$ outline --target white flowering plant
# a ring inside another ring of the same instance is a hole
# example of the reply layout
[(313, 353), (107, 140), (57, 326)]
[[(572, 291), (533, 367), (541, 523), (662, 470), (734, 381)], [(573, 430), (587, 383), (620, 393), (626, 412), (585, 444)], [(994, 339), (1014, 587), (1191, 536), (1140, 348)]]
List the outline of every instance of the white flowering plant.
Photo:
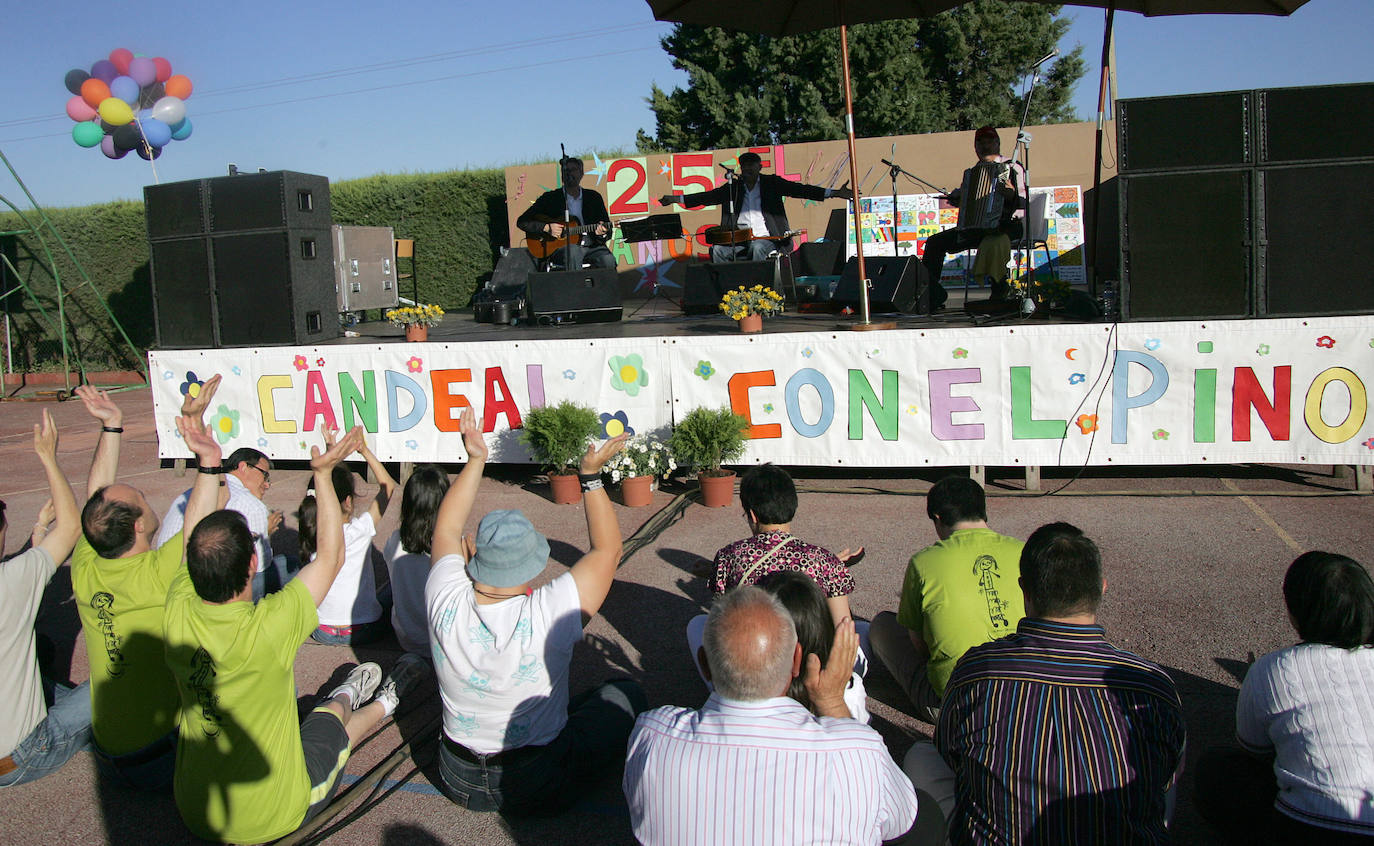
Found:
[(667, 477), (678, 465), (667, 445), (656, 438), (646, 435), (634, 435), (621, 451), (610, 459), (605, 466), (605, 471), (609, 473), (613, 482), (619, 482), (626, 478), (641, 476), (658, 476)]

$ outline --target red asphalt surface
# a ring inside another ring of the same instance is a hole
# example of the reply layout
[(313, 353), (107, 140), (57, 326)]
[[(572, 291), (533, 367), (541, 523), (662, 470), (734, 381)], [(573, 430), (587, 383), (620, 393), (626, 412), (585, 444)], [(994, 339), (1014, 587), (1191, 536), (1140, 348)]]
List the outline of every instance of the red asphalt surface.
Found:
[[(1316, 548), (1343, 553), (1371, 564), (1371, 501), (1353, 492), (1354, 481), (1327, 466), (1247, 466), (1090, 469), (1057, 496), (1028, 496), (1016, 470), (989, 471), (990, 524), (1003, 533), (1023, 538), (1044, 522), (1063, 519), (1082, 527), (1102, 548), (1108, 586), (1099, 617), (1112, 641), (1166, 667), (1178, 685), (1187, 714), (1189, 762), (1208, 746), (1231, 741), (1238, 680), (1250, 658), (1293, 643), (1279, 590), (1283, 573), (1297, 553)], [(612, 677), (630, 675), (645, 687), (652, 705), (699, 705), (706, 695), (686, 651), (682, 630), (689, 618), (705, 609), (710, 596), (699, 570), (718, 548), (748, 532), (736, 505), (710, 510), (694, 503), (623, 563), (616, 584), (574, 656), (573, 693)], [(351, 784), (411, 740), (422, 769), (406, 759), (381, 782), (394, 791), (326, 840), (335, 844), (455, 844), (632, 843), (628, 815), (617, 779), (607, 782), (567, 813), (551, 820), (513, 821), (456, 807), (431, 787), (439, 703), (432, 680), (401, 706), (400, 715), (355, 750), (344, 779)], [(802, 499), (793, 532), (832, 549), (864, 545), (868, 554), (855, 568), (854, 612), (863, 619), (895, 607), (907, 559), (936, 538), (924, 512), (924, 490), (947, 470), (878, 470), (856, 479), (853, 470), (796, 469)], [(157, 844), (199, 842), (183, 828), (171, 797), (152, 797), (99, 783), (89, 752), (80, 753), (56, 775), (3, 792), (0, 844), (74, 843)], [(32, 450), (31, 428), (43, 408), (51, 409), (61, 430), (60, 463), (81, 497), (98, 426), (78, 402), (0, 403), (0, 497), (8, 503), (9, 550), (17, 549), (47, 495), (43, 475)], [(565, 569), (587, 545), (583, 509), (553, 505), (531, 467), (490, 467), (472, 520), (495, 508), (521, 508), (552, 541), (548, 579)], [(120, 479), (141, 488), (158, 512), (191, 483), (190, 476), (160, 466), (148, 391), (141, 389), (114, 395), (126, 414)], [(77, 683), (88, 678), (87, 656), (64, 564), (48, 588), (37, 628), (57, 644), (56, 672)], [(330, 679), (360, 660), (376, 660), (386, 669), (401, 653), (390, 638), (373, 649), (302, 645), (295, 669), (302, 706), (327, 689)], [(899, 762), (915, 737), (930, 735), (932, 727), (903, 714), (904, 696), (876, 662), (867, 682), (874, 724)], [(309, 474), (297, 464), (274, 469), (267, 503), (289, 514), (285, 530), (273, 540), (277, 549), (294, 545), (293, 516)], [(1216, 843), (1218, 837), (1196, 815), (1191, 770), (1185, 774), (1173, 832), (1182, 844)], [(689, 482), (657, 492), (651, 508), (615, 508), (625, 537), (632, 536), (693, 485)], [(1051, 491), (1073, 478), (1074, 468), (1045, 470), (1044, 488)], [(375, 544), (379, 548), (398, 522), (398, 501), (383, 522)], [(356, 796), (336, 821), (360, 806), (363, 796)], [(378, 554), (379, 585), (386, 572)]]

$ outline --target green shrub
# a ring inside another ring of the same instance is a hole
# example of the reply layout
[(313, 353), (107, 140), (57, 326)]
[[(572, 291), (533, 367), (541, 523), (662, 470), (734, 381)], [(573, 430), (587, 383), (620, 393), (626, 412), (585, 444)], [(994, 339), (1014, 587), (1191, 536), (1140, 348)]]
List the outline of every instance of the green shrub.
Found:
[(675, 423), (669, 443), (671, 451), (679, 464), (697, 467), (701, 475), (721, 475), (721, 464), (735, 461), (743, 456), (746, 446), (744, 434), (749, 424), (746, 418), (733, 412), (728, 405), (717, 408), (697, 407), (688, 412), (683, 418)]
[(565, 400), (556, 405), (530, 409), (524, 416), (520, 439), (530, 450), (534, 457), (548, 472), (566, 475), (579, 472), (581, 458), (586, 451), (588, 444), (602, 428), (597, 411), (589, 407), (577, 404), (570, 400)]

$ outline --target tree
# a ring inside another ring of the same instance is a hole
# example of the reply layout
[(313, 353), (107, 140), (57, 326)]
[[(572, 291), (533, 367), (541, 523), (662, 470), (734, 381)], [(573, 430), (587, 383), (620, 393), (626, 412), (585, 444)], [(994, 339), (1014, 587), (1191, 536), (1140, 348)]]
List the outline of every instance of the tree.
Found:
[[(935, 17), (855, 25), (850, 30), (851, 75), (855, 99), (855, 131), (862, 137), (973, 129), (982, 125), (1017, 125), (1023, 106), (1021, 89), (1029, 64), (1052, 50), (1069, 27), (1058, 6), (977, 0)], [(689, 86), (666, 92), (654, 84), (648, 100), (658, 123), (654, 136), (640, 130), (637, 141), (641, 152), (723, 148), (843, 138), (843, 102), (838, 31), (833, 29), (779, 38), (679, 23), (661, 42), (676, 67), (689, 73)], [(1028, 124), (1075, 121), (1070, 101), (1073, 87), (1086, 71), (1081, 45), (1048, 66), (1032, 100)]]

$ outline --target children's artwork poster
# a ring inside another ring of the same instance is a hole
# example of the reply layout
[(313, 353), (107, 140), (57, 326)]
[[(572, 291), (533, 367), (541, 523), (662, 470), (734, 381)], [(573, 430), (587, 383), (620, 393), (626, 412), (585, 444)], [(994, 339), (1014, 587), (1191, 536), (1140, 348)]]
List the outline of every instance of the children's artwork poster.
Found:
[(666, 436), (675, 420), (695, 406), (730, 406), (749, 420), (746, 462), (828, 466), (1133, 465), (1264, 462), (1374, 464), (1374, 421), (1370, 421), (1368, 385), (1374, 377), (1374, 333), (1367, 318), (1357, 317), (1116, 324), (1008, 325), (863, 333), (819, 332), (713, 336), (708, 343), (683, 343), (675, 337), (331, 346), (245, 350), (155, 351), (149, 358), (160, 456), (189, 457), (174, 428), (183, 397), (216, 372), (224, 379), (205, 416), (225, 454), (240, 446), (256, 447), (275, 459), (304, 459), (321, 440), (318, 428), (361, 425), (382, 460), (460, 462), (465, 458), (457, 421), (464, 407), (473, 406), (496, 462), (527, 463), (530, 457), (518, 438), (523, 416), (530, 408), (569, 399), (595, 408), (604, 438), (626, 431)]
[[(860, 197), (860, 224), (865, 256), (907, 256), (924, 257), (926, 240), (932, 235), (957, 226), (959, 209), (934, 193), (898, 195), (895, 199), (891, 196)], [(1086, 276), (1082, 247), (1084, 236), (1081, 213), (1081, 186), (1032, 187), (1030, 207), (1027, 215), (1036, 245), (1031, 251), (1031, 264), (1038, 278), (1049, 273), (1070, 284), (1086, 284)], [(947, 256), (941, 277), (944, 284), (963, 285), (965, 270), (972, 267), (976, 252), (972, 250)], [(1009, 275), (1014, 279), (1025, 262), (1023, 249), (1014, 249), (1008, 265)], [(852, 217), (848, 217), (846, 257), (856, 254)]]

